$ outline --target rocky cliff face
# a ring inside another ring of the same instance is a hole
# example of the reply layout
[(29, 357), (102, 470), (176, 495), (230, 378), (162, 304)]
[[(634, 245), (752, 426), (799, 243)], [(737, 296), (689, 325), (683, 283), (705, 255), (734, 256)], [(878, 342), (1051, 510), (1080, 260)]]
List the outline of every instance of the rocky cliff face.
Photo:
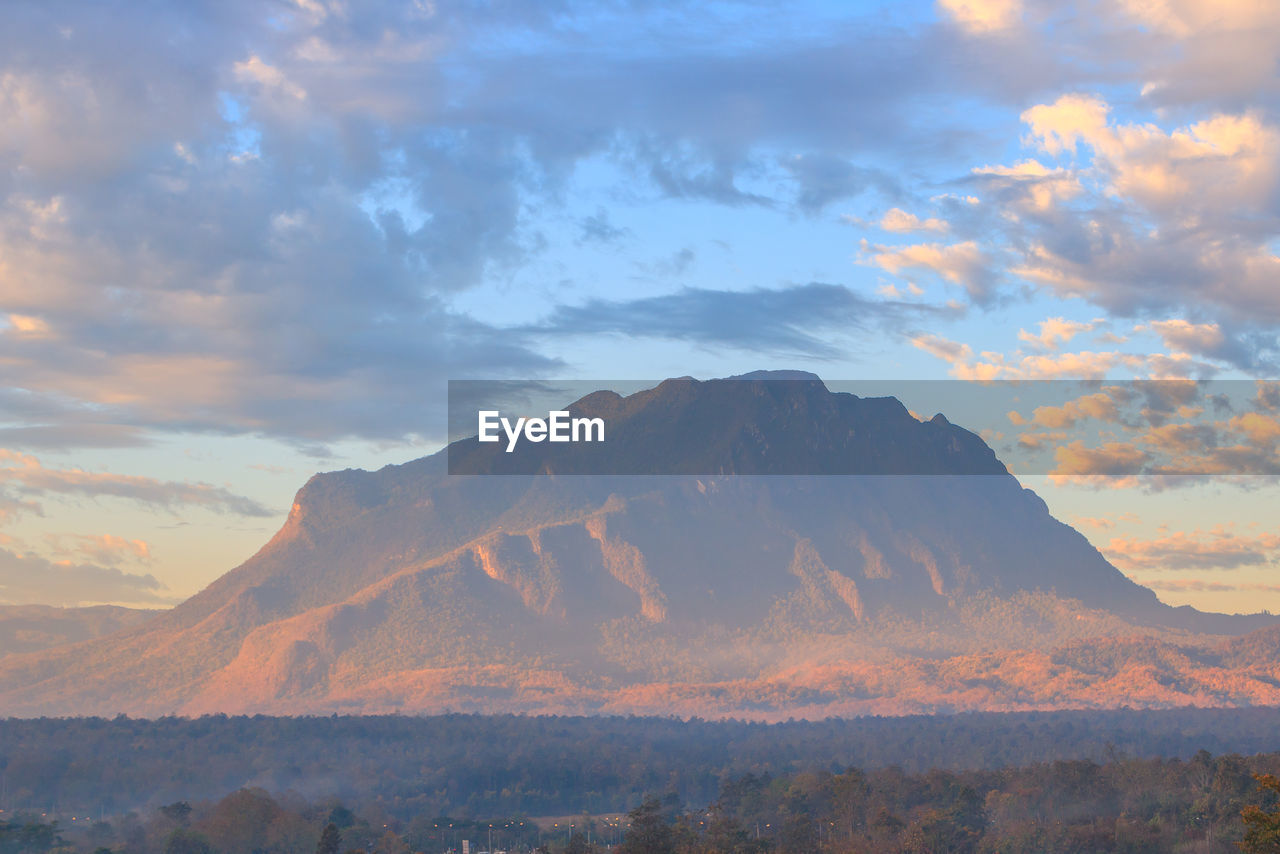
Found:
[[(748, 378), (715, 381), (673, 380), (625, 399), (604, 391), (573, 404), (571, 411), (607, 417), (609, 458), (576, 456), (566, 446), (526, 445), (511, 454), (473, 441), (401, 466), (317, 475), (301, 490), (286, 525), (258, 554), (173, 611), (104, 639), (0, 661), (0, 714), (500, 710), (553, 711), (663, 711), (756, 716), (1088, 705), (1275, 702), (1269, 662), (1242, 652), (1205, 658), (1214, 634), (1238, 634), (1271, 623), (1269, 618), (1232, 618), (1167, 607), (1125, 577), (1010, 476), (982, 440), (941, 418), (919, 422), (895, 400), (830, 394), (817, 379)], [(1095, 674), (1081, 658), (1054, 652), (1083, 645), (1121, 649)], [(1162, 644), (1173, 650), (1154, 664), (1133, 652)], [(674, 475), (584, 474), (603, 470), (680, 472)], [(1128, 667), (1148, 667), (1136, 683)]]

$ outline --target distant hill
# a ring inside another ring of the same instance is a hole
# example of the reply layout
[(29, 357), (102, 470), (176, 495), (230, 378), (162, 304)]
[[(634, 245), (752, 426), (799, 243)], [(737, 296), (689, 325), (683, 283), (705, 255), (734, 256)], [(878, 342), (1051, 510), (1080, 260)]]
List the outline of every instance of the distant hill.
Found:
[(815, 377), (752, 375), (728, 380), (673, 380), (625, 398), (602, 390), (569, 406), (575, 412), (606, 417), (610, 431), (604, 450), (526, 443), (512, 453), (467, 439), (433, 456), (374, 472), (351, 470), (315, 476), (301, 489), (285, 526), (257, 555), (172, 611), (108, 637), (0, 661), (0, 714), (431, 712), (449, 710), (692, 714), (764, 718), (992, 709), (1280, 703), (1273, 644), (1244, 643), (1223, 654), (1223, 639), (1277, 624), (1270, 615), (1225, 616), (1166, 606), (1110, 565), (1078, 532), (1052, 518), (1043, 502), (1014, 479), (980, 438), (940, 417), (920, 422), (895, 399), (833, 394)]
[(160, 610), (127, 608), (107, 605), (76, 608), (65, 608), (42, 605), (0, 605), (0, 657), (15, 653), (31, 652), (66, 644), (95, 638), (137, 625), (158, 614)]

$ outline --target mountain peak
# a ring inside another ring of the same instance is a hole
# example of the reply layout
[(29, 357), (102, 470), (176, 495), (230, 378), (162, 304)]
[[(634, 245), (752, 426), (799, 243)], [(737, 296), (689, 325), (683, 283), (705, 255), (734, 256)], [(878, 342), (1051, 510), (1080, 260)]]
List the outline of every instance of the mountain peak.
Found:
[(779, 381), (805, 381), (822, 383), (821, 377), (808, 371), (787, 369), (779, 370), (758, 370), (725, 378), (731, 380), (756, 380)]

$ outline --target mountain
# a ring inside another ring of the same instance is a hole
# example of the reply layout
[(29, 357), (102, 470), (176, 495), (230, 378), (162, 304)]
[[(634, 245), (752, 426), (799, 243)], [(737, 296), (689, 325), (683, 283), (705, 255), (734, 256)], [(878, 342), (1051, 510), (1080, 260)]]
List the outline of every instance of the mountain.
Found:
[(702, 382), (682, 377), (627, 397), (601, 390), (569, 406), (572, 413), (607, 419), (605, 448), (525, 443), (512, 452), (470, 439), (429, 457), (374, 472), (352, 470), (316, 475), (300, 490), (286, 524), (259, 553), (175, 609), (105, 638), (0, 660), (0, 714), (298, 713), (420, 711), (652, 712), (765, 718), (983, 709), (1280, 703), (1276, 658), (1265, 640), (1224, 649), (1229, 637), (1272, 626), (1270, 615), (1228, 616), (1171, 608), (1116, 570), (1076, 531), (1052, 518), (1043, 502), (1012, 478), (981, 439), (941, 417), (919, 421), (895, 399), (833, 394), (813, 375), (755, 375)]
[(25, 605), (0, 605), (0, 657), (13, 653), (37, 651), (51, 647), (103, 636), (140, 623), (158, 614), (159, 610), (130, 608), (106, 605), (74, 608), (29, 604)]

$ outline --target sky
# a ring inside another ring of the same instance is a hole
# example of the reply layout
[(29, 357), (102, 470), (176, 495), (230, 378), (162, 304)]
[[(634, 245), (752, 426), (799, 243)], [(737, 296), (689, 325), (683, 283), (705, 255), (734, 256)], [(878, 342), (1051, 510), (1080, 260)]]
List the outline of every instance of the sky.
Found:
[[(316, 471), (403, 463), (442, 446), (448, 379), (718, 377), (760, 369), (806, 369), (833, 380), (1099, 380), (1069, 400), (991, 413), (982, 434), (998, 448), (1042, 448), (1047, 464), (1020, 475), (1056, 513), (1167, 602), (1223, 611), (1280, 610), (1277, 467), (1280, 300), (1280, 5), (1260, 0), (946, 0), (896, 3), (368, 2), (15, 3), (0, 13), (0, 602), (170, 606), (250, 556), (281, 526), (296, 490)], [(1150, 397), (1142, 380), (1226, 381), (1237, 393), (1231, 405)], [(923, 384), (907, 404), (926, 417), (938, 408)]]

